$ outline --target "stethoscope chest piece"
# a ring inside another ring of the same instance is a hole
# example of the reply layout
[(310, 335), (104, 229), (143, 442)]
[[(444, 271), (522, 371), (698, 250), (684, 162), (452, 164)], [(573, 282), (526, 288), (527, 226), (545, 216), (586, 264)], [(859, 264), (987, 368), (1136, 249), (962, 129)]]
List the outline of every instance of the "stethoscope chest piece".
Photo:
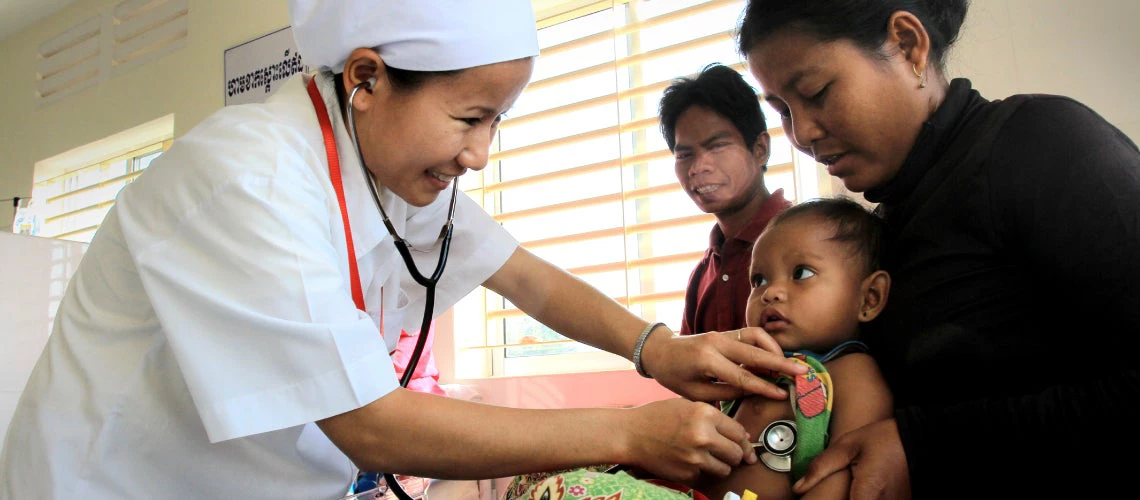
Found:
[(797, 430), (795, 422), (790, 420), (777, 420), (770, 423), (760, 435), (758, 442), (754, 443), (753, 447), (758, 449), (760, 461), (770, 469), (779, 472), (789, 472), (791, 468), (791, 454), (796, 444)]

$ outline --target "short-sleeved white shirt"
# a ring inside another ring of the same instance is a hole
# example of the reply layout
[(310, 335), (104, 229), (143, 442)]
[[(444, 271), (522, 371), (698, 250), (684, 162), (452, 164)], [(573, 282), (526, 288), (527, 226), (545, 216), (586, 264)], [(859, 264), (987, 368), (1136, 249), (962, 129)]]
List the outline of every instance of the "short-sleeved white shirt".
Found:
[[(0, 498), (336, 498), (346, 491), (354, 469), (351, 463), (312, 422), (364, 406), (398, 387), (390, 358), (401, 329), (419, 329), (426, 292), (411, 279), (378, 215), (339, 111), (330, 77), (321, 74), (316, 78), (334, 126), (357, 262), (368, 314), (356, 310), (351, 295), (344, 231), (315, 111), (300, 76), (284, 84), (267, 103), (224, 108), (178, 139), (143, 175), (122, 191), (84, 257), (59, 308), (53, 332), (16, 409), (0, 463)], [(436, 314), (441, 313), (500, 268), (517, 247), (517, 242), (468, 197), (460, 192), (449, 262), (437, 289)], [(398, 232), (417, 248), (431, 248), (445, 219), (450, 197), (446, 191), (429, 207), (413, 207), (386, 190), (381, 190), (384, 205)], [(439, 257), (436, 252), (413, 252), (422, 272), (430, 273)]]

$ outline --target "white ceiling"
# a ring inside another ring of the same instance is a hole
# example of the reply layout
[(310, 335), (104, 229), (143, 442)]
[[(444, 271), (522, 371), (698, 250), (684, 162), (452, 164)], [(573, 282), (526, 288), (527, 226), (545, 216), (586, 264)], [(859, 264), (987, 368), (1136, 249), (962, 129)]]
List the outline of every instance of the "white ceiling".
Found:
[(75, 0), (0, 0), (0, 41), (18, 33), (32, 24), (53, 14), (75, 2)]

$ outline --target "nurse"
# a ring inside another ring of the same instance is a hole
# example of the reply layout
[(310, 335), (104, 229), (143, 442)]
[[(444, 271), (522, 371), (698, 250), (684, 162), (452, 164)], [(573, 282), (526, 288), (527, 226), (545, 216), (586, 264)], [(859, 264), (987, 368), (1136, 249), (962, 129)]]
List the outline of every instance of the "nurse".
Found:
[[(290, 8), (299, 50), (321, 73), (288, 81), (266, 104), (223, 108), (183, 136), (135, 182), (123, 190), (91, 244), (61, 303), (52, 335), (16, 410), (0, 464), (0, 498), (335, 498), (343, 495), (358, 469), (440, 478), (486, 478), (604, 463), (626, 463), (680, 482), (704, 473), (723, 475), (740, 462), (756, 460), (742, 427), (708, 405), (677, 398), (632, 409), (519, 410), (466, 402), (400, 389), (389, 358), (401, 331), (418, 329), (430, 295), (413, 280), (394, 243), (393, 233), (407, 243), (415, 266), (427, 275), (441, 256), (440, 228), (448, 217), (456, 177), (484, 167), (499, 120), (526, 86), (538, 51), (533, 14), (528, 0), (469, 2), (292, 0)], [(524, 311), (568, 336), (635, 360), (638, 369), (683, 396), (698, 400), (730, 399), (750, 393), (782, 398), (785, 394), (747, 370), (798, 372), (760, 329), (677, 337), (664, 326), (650, 325), (589, 286), (527, 252), (467, 196), (457, 194), (449, 261), (435, 292), (433, 312), (441, 313), (479, 284), (503, 294)], [(370, 191), (374, 187), (390, 223), (386, 228)], [(355, 124), (363, 170), (346, 119)]]

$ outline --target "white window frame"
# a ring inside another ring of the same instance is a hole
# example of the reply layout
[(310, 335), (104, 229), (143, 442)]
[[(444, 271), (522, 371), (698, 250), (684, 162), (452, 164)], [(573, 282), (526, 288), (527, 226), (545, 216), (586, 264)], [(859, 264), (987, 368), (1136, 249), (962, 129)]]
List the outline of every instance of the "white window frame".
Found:
[(119, 190), (139, 176), (150, 162), (168, 148), (172, 142), (174, 126), (173, 114), (160, 118), (35, 163), (32, 198), (36, 203), (36, 214), (41, 220), (38, 236), (84, 242), (89, 242), (113, 204)]

